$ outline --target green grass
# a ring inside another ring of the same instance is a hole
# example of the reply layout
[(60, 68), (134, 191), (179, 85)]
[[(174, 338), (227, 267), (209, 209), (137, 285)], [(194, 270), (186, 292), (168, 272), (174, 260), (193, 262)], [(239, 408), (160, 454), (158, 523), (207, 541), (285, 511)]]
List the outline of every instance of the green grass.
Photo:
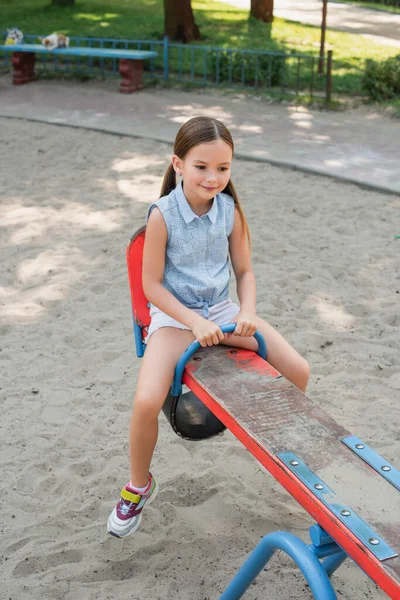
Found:
[(96, 37), (131, 38), (138, 39), (160, 36), (163, 25), (163, 17), (160, 0), (119, 0), (115, 3), (111, 0), (76, 0), (76, 5), (71, 7), (52, 6), (49, 0), (0, 0), (0, 30), (12, 26), (19, 27), (24, 33), (39, 34), (49, 34), (56, 31), (71, 36)]
[[(49, 34), (55, 31), (71, 36), (162, 40), (164, 23), (163, 0), (76, 0), (76, 5), (72, 7), (51, 6), (50, 0), (0, 0), (0, 31), (16, 25), (26, 34)], [(320, 35), (320, 28), (276, 18), (271, 26), (249, 18), (249, 12), (221, 3), (208, 0), (191, 0), (196, 22), (202, 34), (202, 40), (196, 44), (217, 47), (282, 52), (318, 56)], [(360, 82), (366, 59), (382, 60), (399, 53), (399, 49), (377, 43), (358, 35), (328, 30), (326, 37), (326, 50), (332, 49), (334, 58), (334, 92), (354, 94), (361, 92)], [(310, 71), (310, 67), (304, 66), (304, 78)], [(200, 58), (195, 68), (201, 73)], [(172, 66), (176, 59), (172, 57)]]
[[(164, 17), (162, 0), (76, 0), (76, 5), (72, 7), (51, 6), (50, 0), (0, 0), (0, 30), (16, 25), (25, 33), (49, 34), (55, 31), (71, 36), (124, 38), (135, 39), (161, 39), (163, 34)], [(195, 18), (203, 37), (202, 44), (226, 47), (283, 51), (294, 50), (304, 53), (318, 53), (320, 34), (320, 28), (276, 18), (271, 26), (248, 18), (248, 12), (225, 4), (208, 0), (192, 0)], [(336, 58), (373, 58), (379, 60), (398, 53), (398, 49), (372, 42), (358, 35), (327, 30), (327, 46), (333, 49)]]

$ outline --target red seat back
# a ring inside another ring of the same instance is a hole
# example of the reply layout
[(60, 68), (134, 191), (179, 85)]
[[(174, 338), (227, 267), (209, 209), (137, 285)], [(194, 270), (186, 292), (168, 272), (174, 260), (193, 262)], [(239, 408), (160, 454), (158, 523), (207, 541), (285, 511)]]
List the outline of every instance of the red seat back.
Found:
[[(130, 289), (132, 309), (132, 314), (134, 322), (141, 330), (141, 341), (147, 336), (147, 330), (151, 320), (149, 310), (148, 301), (144, 294), (142, 282), (143, 254), (146, 227), (144, 226), (134, 233), (129, 242), (126, 249), (126, 256)], [(137, 345), (139, 340), (137, 338), (138, 332), (135, 326), (135, 335)]]

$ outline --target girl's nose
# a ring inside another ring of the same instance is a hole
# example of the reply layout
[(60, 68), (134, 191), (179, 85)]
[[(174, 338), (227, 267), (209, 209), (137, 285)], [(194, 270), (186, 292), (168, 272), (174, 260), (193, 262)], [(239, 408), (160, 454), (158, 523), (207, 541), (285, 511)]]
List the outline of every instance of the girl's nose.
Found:
[(215, 182), (217, 179), (217, 177), (215, 173), (211, 172), (210, 171), (207, 175), (207, 181), (210, 182)]

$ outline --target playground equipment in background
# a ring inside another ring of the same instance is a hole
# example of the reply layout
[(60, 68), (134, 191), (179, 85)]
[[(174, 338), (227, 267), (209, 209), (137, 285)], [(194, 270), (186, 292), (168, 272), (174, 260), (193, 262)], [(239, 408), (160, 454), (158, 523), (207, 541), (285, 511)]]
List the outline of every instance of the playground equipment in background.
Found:
[[(204, 439), (217, 434), (227, 427), (310, 515), (318, 523), (310, 528), (311, 544), (307, 544), (292, 534), (285, 532), (272, 533), (264, 537), (223, 593), (219, 600), (238, 600), (278, 548), (291, 556), (303, 573), (316, 600), (337, 600), (329, 578), (348, 556), (393, 600), (400, 600), (400, 472), (357, 437), (350, 433), (288, 381), (266, 361), (267, 349), (261, 335), (257, 333), (258, 353), (222, 345), (204, 349), (197, 341), (193, 342), (179, 360), (170, 392), (163, 409), (175, 432), (188, 439)], [(126, 251), (137, 355), (142, 357), (145, 350), (144, 340), (150, 320), (148, 304), (142, 288), (142, 260), (145, 232), (144, 226), (132, 236)], [(222, 331), (233, 331), (234, 324), (222, 326)], [(189, 388), (190, 392), (182, 393), (182, 383)]]

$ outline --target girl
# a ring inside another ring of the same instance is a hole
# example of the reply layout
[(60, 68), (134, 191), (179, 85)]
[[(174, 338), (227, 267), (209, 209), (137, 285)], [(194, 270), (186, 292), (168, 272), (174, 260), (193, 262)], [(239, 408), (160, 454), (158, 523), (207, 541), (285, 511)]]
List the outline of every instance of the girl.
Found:
[[(165, 174), (160, 197), (149, 209), (143, 259), (143, 290), (150, 303), (151, 324), (149, 328), (146, 351), (142, 360), (130, 424), (130, 482), (123, 488), (117, 505), (108, 520), (108, 532), (117, 537), (124, 537), (138, 529), (145, 505), (153, 501), (157, 492), (157, 484), (149, 469), (158, 434), (158, 416), (171, 384), (176, 364), (180, 356), (190, 343), (197, 339), (203, 347), (222, 344), (257, 350), (257, 343), (252, 336), (257, 329), (266, 339), (268, 350), (268, 362), (300, 389), (305, 391), (309, 375), (309, 364), (291, 347), (273, 327), (256, 315), (256, 286), (250, 259), (250, 235), (242, 209), (230, 176), (234, 145), (229, 131), (220, 121), (207, 117), (194, 117), (184, 124), (177, 134), (171, 163)], [(229, 258), (236, 278), (239, 307), (228, 296), (230, 271)], [(236, 327), (233, 335), (223, 335), (219, 325), (235, 321)], [(182, 177), (182, 182), (176, 185), (176, 174)]]

